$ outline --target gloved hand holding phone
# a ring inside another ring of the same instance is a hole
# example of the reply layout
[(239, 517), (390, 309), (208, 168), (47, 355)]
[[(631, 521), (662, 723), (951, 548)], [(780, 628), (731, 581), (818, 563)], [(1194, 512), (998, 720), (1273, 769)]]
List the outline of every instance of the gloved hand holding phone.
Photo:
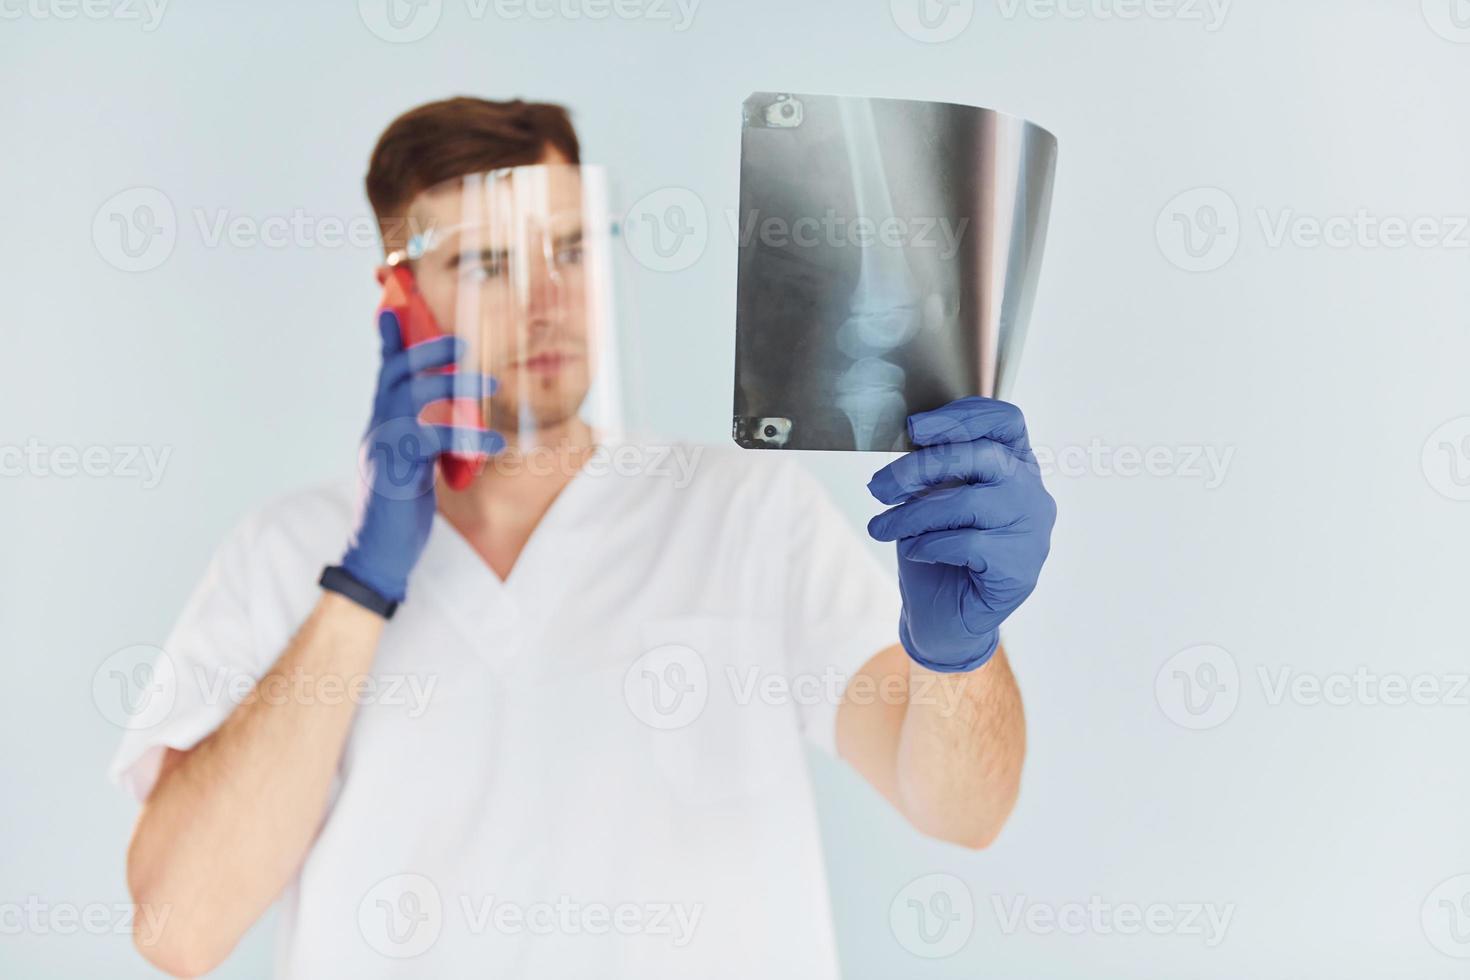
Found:
[(906, 651), (920, 666), (950, 674), (978, 669), (992, 657), (999, 645), (999, 626), (1033, 591), (1048, 552), (1057, 507), (1042, 483), (1038, 462), (1030, 447), (1024, 417), (1016, 406), (990, 398), (970, 397), (908, 418), (910, 440), (919, 447), (876, 472), (868, 489), (882, 503), (895, 505), (869, 522), (869, 534), (879, 541), (897, 541), (899, 581), (903, 604), (899, 636)]
[(434, 488), (436, 461), (443, 452), (492, 455), (503, 448), (504, 440), (494, 432), (469, 427), (425, 424), (418, 419), (426, 405), (451, 398), (486, 397), (496, 385), (491, 377), (463, 372), (443, 373), (463, 352), (463, 340), (445, 335), (405, 347), (398, 317), (387, 309), (378, 315), (383, 352), (371, 420), (362, 445), (362, 492), (357, 525), (340, 567), (353, 578), (393, 604), (405, 599), (408, 576), (426, 545), (436, 507)]

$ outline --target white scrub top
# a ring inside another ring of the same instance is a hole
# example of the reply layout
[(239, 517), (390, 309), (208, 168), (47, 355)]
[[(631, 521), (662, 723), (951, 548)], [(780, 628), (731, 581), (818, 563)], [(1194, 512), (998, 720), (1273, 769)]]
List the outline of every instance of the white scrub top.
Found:
[[(897, 637), (897, 587), (812, 478), (780, 454), (685, 446), (675, 450), (698, 458), (689, 481), (671, 465), (602, 466), (579, 473), (556, 500), (503, 582), (448, 523), (438, 517), (403, 604), (383, 634), (319, 832), (299, 874), (280, 897), (277, 975), (290, 978), (469, 977), (836, 977), (838, 971), (818, 826), (801, 735), (831, 753), (842, 682)], [(163, 700), (135, 716), (114, 763), (113, 776), (141, 799), (151, 790), (166, 745), (186, 750), (216, 728), (278, 657), (320, 596), (317, 574), (340, 557), (353, 523), (355, 486), (348, 484), (291, 495), (253, 514), (224, 542), (165, 645), (159, 668)]]

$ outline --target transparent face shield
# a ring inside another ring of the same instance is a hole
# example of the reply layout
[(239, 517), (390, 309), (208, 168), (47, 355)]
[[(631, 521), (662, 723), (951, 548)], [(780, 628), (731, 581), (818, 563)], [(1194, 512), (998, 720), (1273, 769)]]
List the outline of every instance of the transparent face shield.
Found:
[[(455, 179), (420, 196), (412, 218), (416, 233), (405, 250), (388, 256), (390, 267), (408, 266), (437, 331), (462, 338), (466, 349), (457, 369), (491, 375), (498, 386), (485, 400), (462, 399), (430, 406), (424, 421), (477, 425), (501, 434), (511, 457), (523, 456), (532, 450), (594, 444), (622, 437), (623, 419), (612, 296), (611, 222), (605, 176), (599, 167), (549, 164), (509, 168)], [(483, 469), (485, 458), (470, 461)]]

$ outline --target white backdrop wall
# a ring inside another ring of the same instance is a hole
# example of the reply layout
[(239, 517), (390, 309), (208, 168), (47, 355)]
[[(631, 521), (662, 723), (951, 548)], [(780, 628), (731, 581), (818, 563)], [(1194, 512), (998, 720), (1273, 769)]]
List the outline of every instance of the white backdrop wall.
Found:
[[(1018, 391), (1061, 509), (1052, 556), (1039, 588), (1006, 635), (1028, 708), (1030, 749), (1022, 801), (996, 846), (976, 854), (919, 839), (851, 773), (814, 757), (844, 969), (851, 977), (1461, 977), (1470, 948), (1466, 650), (1470, 500), (1470, 116), (1470, 12), (1460, 0), (1152, 0), (922, 0), (644, 2), (599, 19), (591, 0), (542, 6), (431, 0), (387, 18), (385, 0), (323, 4), (12, 1), (0, 4), (3, 267), (8, 272), (0, 458), (0, 647), (6, 678), (0, 737), (0, 974), (19, 977), (150, 976), (116, 926), (132, 805), (102, 777), (119, 732), (93, 692), (99, 664), (130, 644), (159, 644), (220, 535), (254, 502), (350, 469), (374, 374), (372, 241), (340, 241), (368, 215), (360, 183), (375, 135), (401, 109), (452, 93), (559, 100), (573, 107), (587, 156), (617, 173), (625, 201), (695, 200), (700, 234), (677, 272), (636, 265), (645, 404), (662, 432), (714, 444), (729, 438), (735, 240), (723, 216), (737, 204), (739, 103), (752, 89), (847, 93), (979, 103), (1037, 119), (1061, 139), (1051, 238)], [(858, 526), (875, 508), (863, 486), (881, 457), (806, 456)], [(257, 929), (218, 976), (257, 977), (269, 968), (269, 935)], [(105, 447), (104, 475), (66, 475), (68, 448)], [(909, 900), (938, 911), (944, 892), (961, 917), (920, 935)], [(69, 913), (103, 906), (109, 928), (67, 926)]]

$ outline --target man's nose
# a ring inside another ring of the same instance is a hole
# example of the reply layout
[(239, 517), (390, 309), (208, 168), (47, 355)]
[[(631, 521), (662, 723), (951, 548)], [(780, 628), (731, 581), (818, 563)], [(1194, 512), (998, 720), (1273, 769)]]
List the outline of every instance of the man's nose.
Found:
[(561, 312), (562, 296), (562, 278), (553, 256), (547, 250), (534, 250), (528, 257), (528, 284), (527, 307), (528, 319), (533, 328), (556, 320)]

